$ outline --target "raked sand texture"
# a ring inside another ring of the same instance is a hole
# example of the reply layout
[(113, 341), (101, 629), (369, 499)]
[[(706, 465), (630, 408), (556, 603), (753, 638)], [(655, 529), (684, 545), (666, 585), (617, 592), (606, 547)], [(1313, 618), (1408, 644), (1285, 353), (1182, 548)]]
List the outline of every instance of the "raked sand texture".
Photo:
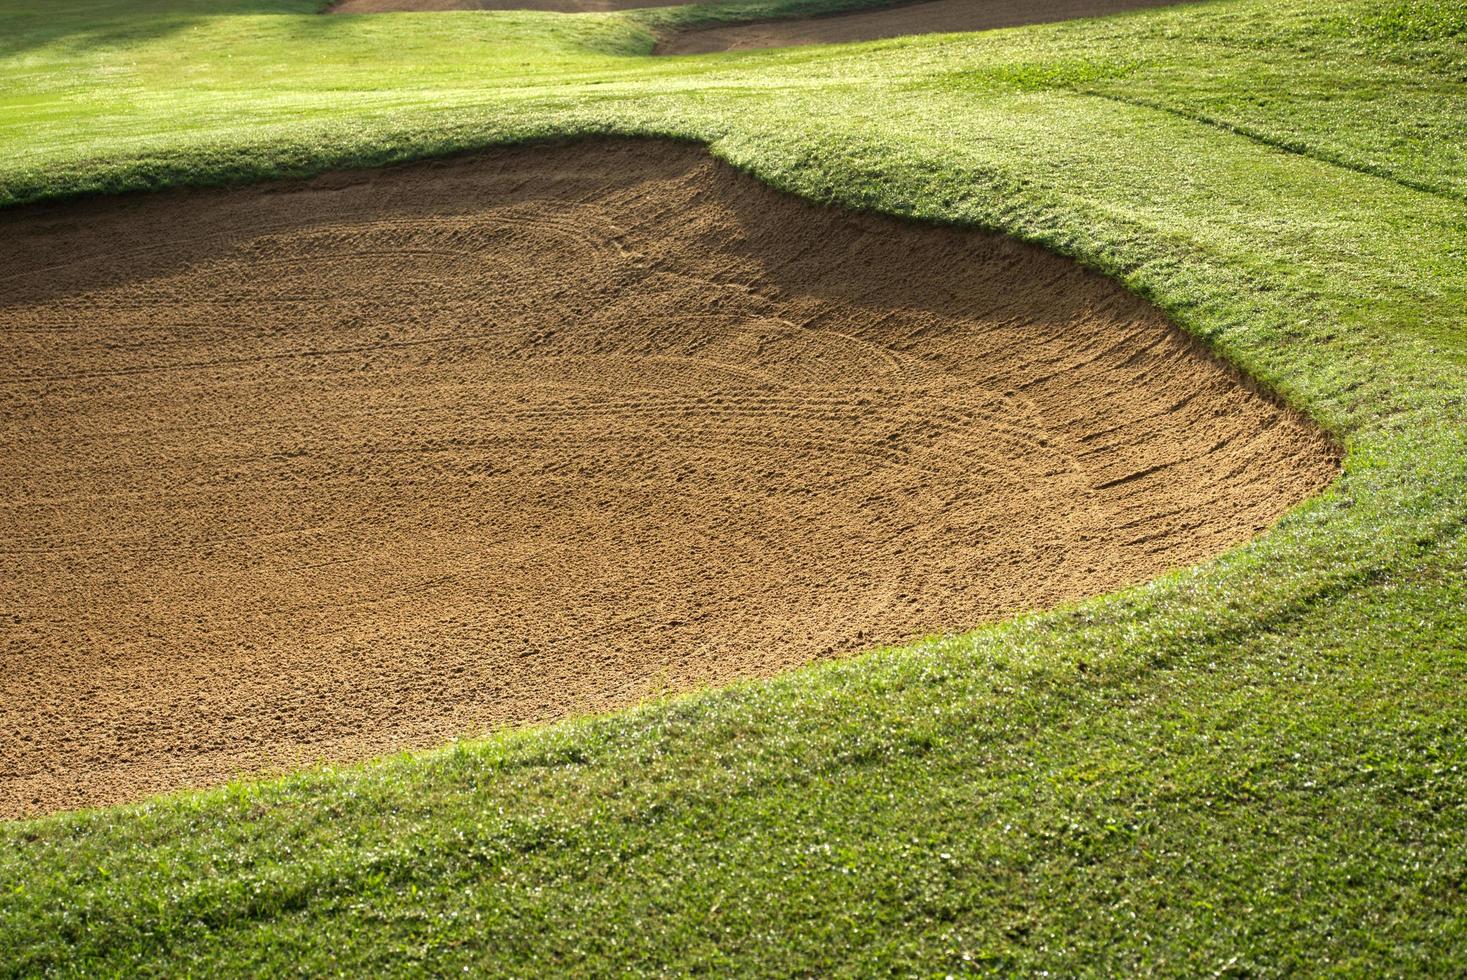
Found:
[(771, 190), (692, 147), (646, 141), (512, 149), (471, 158), (260, 187), (72, 202), (0, 213), (0, 815), (9, 817), (121, 800), (319, 760), (355, 760), (511, 725), (624, 706), (667, 692), (753, 676), (1112, 590), (1243, 543), (1334, 476), (1335, 454), (1310, 425), (1248, 389), (1139, 298), (1061, 258), (1000, 238), (818, 208)]

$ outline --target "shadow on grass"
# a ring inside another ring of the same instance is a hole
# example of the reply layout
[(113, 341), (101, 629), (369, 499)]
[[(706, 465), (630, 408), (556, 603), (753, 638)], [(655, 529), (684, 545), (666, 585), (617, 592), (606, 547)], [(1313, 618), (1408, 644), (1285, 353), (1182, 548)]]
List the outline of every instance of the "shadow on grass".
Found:
[(325, 0), (142, 0), (129, 8), (126, 17), (100, 17), (96, 5), (82, 0), (64, 0), (54, 3), (43, 0), (13, 0), (0, 6), (0, 58), (14, 57), (42, 47), (63, 44), (80, 49), (126, 46), (152, 40), (180, 31), (201, 20), (215, 17), (258, 14), (314, 14), (324, 7)]

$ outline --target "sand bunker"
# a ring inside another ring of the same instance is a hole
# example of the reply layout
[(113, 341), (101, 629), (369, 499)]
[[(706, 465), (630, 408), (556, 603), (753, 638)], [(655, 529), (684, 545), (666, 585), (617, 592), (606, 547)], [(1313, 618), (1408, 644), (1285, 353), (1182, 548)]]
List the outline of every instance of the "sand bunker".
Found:
[(657, 54), (676, 55), (817, 44), (845, 43), (919, 34), (968, 32), (1106, 15), (1143, 8), (1176, 5), (1176, 0), (967, 0), (934, 0), (868, 11), (811, 18), (749, 22), (680, 34), (658, 45)]
[(571, 13), (609, 12), (648, 7), (674, 6), (690, 2), (690, 0), (339, 0), (328, 9), (328, 13), (357, 14), (400, 12), (422, 12), (460, 10), (532, 10)]
[(8, 817), (117, 800), (320, 759), (354, 760), (515, 724), (622, 706), (671, 690), (749, 677), (1115, 589), (1242, 543), (1334, 475), (1327, 443), (1299, 418), (1249, 391), (1137, 297), (1065, 260), (1004, 239), (822, 209), (772, 191), (689, 146), (611, 142), (535, 148), (284, 185), (82, 202), (0, 213), (0, 617), (0, 813)]
[[(1105, 15), (1145, 8), (1175, 5), (1186, 0), (931, 0), (860, 12), (816, 17), (748, 22), (679, 34), (658, 45), (656, 54), (693, 54), (775, 47), (862, 41), (916, 34), (977, 31)], [(535, 10), (574, 13), (619, 11), (639, 8), (677, 5), (691, 0), (340, 0), (329, 9), (331, 13), (354, 14), (464, 10)]]

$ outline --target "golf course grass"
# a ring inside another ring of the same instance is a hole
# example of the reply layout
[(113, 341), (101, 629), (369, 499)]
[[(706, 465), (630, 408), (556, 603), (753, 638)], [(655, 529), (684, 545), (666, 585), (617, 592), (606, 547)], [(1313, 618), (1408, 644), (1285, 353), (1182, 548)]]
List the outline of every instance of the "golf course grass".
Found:
[[(1233, 0), (1005, 31), (698, 57), (649, 57), (659, 35), (720, 21), (863, 5), (769, 1), (590, 15), (467, 12), (320, 17), (310, 0), (9, 0), (0, 12), (0, 203), (310, 174), (511, 143), (598, 135), (687, 139), (771, 185), (824, 203), (1007, 233), (1111, 275), (1323, 427), (1345, 451), (1343, 476), (1253, 543), (1140, 588), (980, 629), (611, 715), (508, 733), (428, 753), (0, 826), (0, 974), (377, 973), (934, 975), (972, 973), (1459, 975), (1467, 971), (1467, 165), (1467, 4), (1459, 0)], [(0, 668), (25, 641), (13, 629), (0, 640)]]

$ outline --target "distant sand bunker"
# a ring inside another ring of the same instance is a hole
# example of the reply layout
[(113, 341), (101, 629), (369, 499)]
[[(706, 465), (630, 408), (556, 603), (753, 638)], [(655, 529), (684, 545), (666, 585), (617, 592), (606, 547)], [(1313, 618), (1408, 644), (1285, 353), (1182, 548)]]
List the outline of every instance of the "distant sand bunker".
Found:
[[(691, 0), (339, 0), (328, 9), (329, 13), (352, 14), (366, 14), (400, 12), (428, 12), (462, 10), (533, 10), (570, 13), (609, 12), (648, 7), (673, 6), (691, 2)], [(710, 0), (710, 2), (726, 2), (726, 0)]]
[[(1187, 0), (926, 0), (846, 13), (800, 18), (786, 18), (737, 23), (675, 35), (658, 45), (656, 53), (674, 55), (817, 44), (844, 43), (919, 34), (969, 32), (1107, 15), (1138, 9), (1174, 5)], [(570, 13), (603, 12), (676, 5), (695, 0), (338, 0), (329, 11), (342, 14), (468, 10), (511, 10), (524, 9)]]
[(83, 202), (0, 213), (0, 623), (0, 814), (11, 816), (116, 801), (319, 759), (355, 760), (503, 726), (622, 706), (671, 690), (775, 673), (817, 659), (978, 624), (1147, 579), (1243, 542), (1334, 475), (1332, 450), (1304, 421), (1251, 392), (1131, 293), (1061, 258), (1004, 239), (822, 209), (779, 194), (692, 148), (658, 143), (590, 143), (325, 177), (306, 183)]
[(970, 32), (1108, 15), (1138, 9), (1174, 5), (1181, 0), (930, 0), (889, 7), (827, 16), (747, 22), (679, 34), (658, 45), (656, 54), (676, 55), (819, 44), (847, 43), (921, 34)]

